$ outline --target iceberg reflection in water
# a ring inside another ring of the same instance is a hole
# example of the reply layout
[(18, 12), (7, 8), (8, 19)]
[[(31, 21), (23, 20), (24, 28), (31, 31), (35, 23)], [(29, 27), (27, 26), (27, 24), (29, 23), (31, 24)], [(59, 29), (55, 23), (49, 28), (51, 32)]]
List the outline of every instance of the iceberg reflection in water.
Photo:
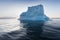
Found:
[(44, 22), (40, 21), (42, 22), (37, 21), (33, 22), (35, 21), (28, 21), (27, 23), (25, 22), (20, 22), (24, 24), (23, 28), (26, 28), (26, 36), (22, 39), (25, 40), (30, 40), (28, 39), (33, 40), (60, 40), (60, 28), (59, 30), (60, 26), (60, 24), (59, 26), (60, 22), (59, 24), (60, 19), (53, 19), (50, 21)]
[[(43, 22), (37, 22), (36, 20), (35, 22), (31, 21), (30, 22), (28, 21), (28, 22), (22, 22), (22, 21), (19, 21), (20, 22), (20, 24), (14, 24), (15, 22), (13, 23), (11, 22), (13, 25), (18, 25), (16, 26), (17, 27), (19, 26), (20, 28), (18, 30), (14, 30), (14, 31), (7, 32), (5, 34), (4, 33), (2, 35), (0, 34), (0, 40), (60, 40), (60, 25), (59, 25), (60, 23), (59, 21), (60, 21), (60, 19), (53, 19), (52, 21), (49, 21), (44, 23)], [(8, 27), (11, 27), (14, 28), (14, 26), (8, 24)], [(8, 21), (4, 20), (5, 21), (8, 23)], [(10, 21), (12, 21), (11, 19)], [(7, 26), (6, 24), (5, 26)], [(11, 23), (9, 22), (9, 23)], [(7, 30), (7, 28), (6, 29)], [(1, 21), (1, 20), (0, 20)], [(13, 20), (14, 21), (14, 20)], [(4, 24), (3, 24), (4, 25)], [(3, 27), (3, 26), (2, 26)], [(9, 28), (8, 28), (9, 29)], [(1, 31), (2, 31), (2, 30)], [(1, 33), (1, 32), (0, 32)]]
[(26, 33), (25, 37), (22, 37), (24, 38), (19, 40), (40, 40), (40, 34), (41, 34), (43, 30), (42, 29), (44, 23), (41, 21), (42, 22), (36, 21), (30, 21), (26, 22), (20, 22), (24, 24), (23, 27), (24, 28), (26, 28)]

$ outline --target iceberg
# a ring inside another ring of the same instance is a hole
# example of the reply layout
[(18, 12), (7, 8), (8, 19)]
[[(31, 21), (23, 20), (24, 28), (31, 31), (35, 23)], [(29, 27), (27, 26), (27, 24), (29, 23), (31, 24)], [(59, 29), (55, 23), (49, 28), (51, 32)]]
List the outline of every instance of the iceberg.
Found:
[(44, 14), (44, 10), (43, 5), (40, 4), (40, 5), (29, 7), (28, 8), (27, 12), (23, 12), (20, 16), (20, 19), (18, 20), (23, 21), (40, 21), (44, 22), (49, 20), (49, 18)]

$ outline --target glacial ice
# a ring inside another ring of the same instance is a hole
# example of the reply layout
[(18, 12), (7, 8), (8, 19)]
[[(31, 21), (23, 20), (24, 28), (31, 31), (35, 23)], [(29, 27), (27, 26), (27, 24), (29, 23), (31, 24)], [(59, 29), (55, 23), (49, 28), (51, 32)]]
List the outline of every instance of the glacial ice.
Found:
[(43, 5), (38, 5), (36, 6), (28, 7), (28, 8), (27, 12), (23, 12), (20, 16), (20, 19), (18, 20), (21, 20), (26, 21), (24, 20), (29, 21), (48, 21), (50, 19), (44, 14), (44, 10)]

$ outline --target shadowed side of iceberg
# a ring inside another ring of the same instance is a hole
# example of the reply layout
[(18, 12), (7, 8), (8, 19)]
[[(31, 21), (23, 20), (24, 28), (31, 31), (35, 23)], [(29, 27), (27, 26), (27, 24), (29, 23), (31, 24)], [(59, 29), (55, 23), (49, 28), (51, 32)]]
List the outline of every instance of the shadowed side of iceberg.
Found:
[(18, 20), (23, 21), (40, 21), (44, 22), (49, 20), (49, 19), (44, 13), (43, 5), (38, 5), (36, 6), (28, 7), (28, 8), (27, 12), (23, 12), (20, 16), (20, 19)]

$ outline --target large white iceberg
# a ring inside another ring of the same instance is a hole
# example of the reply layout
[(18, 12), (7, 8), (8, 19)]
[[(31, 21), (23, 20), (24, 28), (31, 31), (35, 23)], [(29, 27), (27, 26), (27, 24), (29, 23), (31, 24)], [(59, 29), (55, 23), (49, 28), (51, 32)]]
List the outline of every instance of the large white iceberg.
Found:
[(43, 5), (39, 5), (35, 6), (29, 7), (28, 8), (27, 12), (23, 12), (20, 16), (20, 19), (18, 20), (25, 21), (48, 21), (50, 19), (44, 14), (44, 10)]

